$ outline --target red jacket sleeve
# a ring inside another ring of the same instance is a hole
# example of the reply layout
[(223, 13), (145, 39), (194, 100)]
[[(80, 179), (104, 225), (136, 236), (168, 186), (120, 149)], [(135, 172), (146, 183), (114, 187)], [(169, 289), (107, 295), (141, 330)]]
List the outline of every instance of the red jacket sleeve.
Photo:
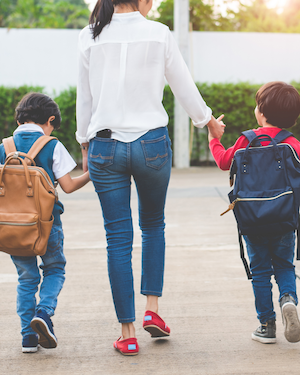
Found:
[(215, 138), (209, 143), (209, 147), (212, 154), (216, 163), (221, 170), (229, 170), (235, 153), (238, 149), (243, 148), (247, 146), (249, 142), (245, 136), (240, 136), (234, 145), (226, 150), (219, 140)]
[[(239, 149), (247, 147), (248, 143), (249, 143), (246, 137), (242, 135), (239, 137), (234, 145), (226, 150), (219, 140), (215, 138), (209, 144), (210, 150), (219, 168), (223, 170), (229, 170), (234, 156), (235, 152)], [(273, 127), (271, 128), (266, 128), (262, 127), (257, 129), (253, 129), (257, 135), (267, 134), (274, 138), (280, 131), (282, 129)], [(287, 143), (291, 145), (299, 156), (300, 154), (300, 143), (295, 137), (291, 136), (284, 140), (284, 143)], [(269, 141), (262, 142), (263, 147), (269, 143)]]

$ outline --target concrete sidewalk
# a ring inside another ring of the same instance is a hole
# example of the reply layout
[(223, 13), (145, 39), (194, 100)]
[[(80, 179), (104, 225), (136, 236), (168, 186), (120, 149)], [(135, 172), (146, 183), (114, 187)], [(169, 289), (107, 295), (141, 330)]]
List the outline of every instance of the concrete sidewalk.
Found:
[(69, 195), (60, 192), (60, 197), (66, 208), (62, 217), (65, 234), (65, 253), (68, 261), (66, 280), (53, 321), (59, 342), (57, 348), (48, 350), (41, 348), (34, 354), (22, 354), (19, 319), (15, 311), (17, 276), (9, 255), (0, 252), (0, 273), (1, 293), (0, 316), (0, 374), (26, 375), (37, 374), (47, 375), (100, 374), (108, 375), (135, 374), (226, 375), (242, 374), (300, 374), (300, 343), (290, 344), (284, 338), (279, 307), (277, 285), (274, 289), (274, 301), (277, 314), (277, 345), (264, 345), (251, 340), (251, 333), (259, 324), (256, 318), (251, 282), (247, 280), (239, 255), (235, 220), (231, 212), (221, 218), (219, 214), (228, 207), (227, 195), (229, 191), (228, 174), (215, 168), (191, 168), (186, 170), (173, 170), (166, 206), (166, 239), (167, 245), (164, 296), (160, 300), (160, 313), (171, 329), (171, 337), (164, 339), (153, 339), (141, 328), (146, 298), (139, 294), (141, 251), (137, 212), (137, 197), (133, 186), (132, 206), (135, 235), (133, 257), (136, 299), (136, 332), (140, 347), (139, 356), (125, 358), (113, 349), (113, 343), (120, 335), (120, 327), (115, 316), (107, 274), (105, 240), (102, 216), (97, 198), (91, 183), (79, 191)]

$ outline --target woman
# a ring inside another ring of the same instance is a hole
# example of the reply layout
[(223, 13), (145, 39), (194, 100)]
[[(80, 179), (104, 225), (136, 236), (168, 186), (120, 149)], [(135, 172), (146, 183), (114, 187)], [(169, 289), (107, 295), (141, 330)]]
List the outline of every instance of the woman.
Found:
[(141, 293), (147, 297), (146, 309), (143, 326), (154, 337), (169, 336), (170, 330), (158, 314), (158, 297), (162, 296), (164, 265), (165, 244), (164, 235), (164, 210), (166, 194), (171, 171), (172, 153), (167, 129), (168, 117), (162, 105), (163, 91), (166, 78), (174, 94), (198, 127), (209, 126), (211, 132), (218, 137), (224, 132), (222, 126), (211, 114), (211, 109), (206, 106), (193, 81), (187, 67), (169, 30), (166, 26), (145, 18), (152, 6), (152, 0), (98, 0), (90, 18), (90, 25), (81, 31), (79, 38), (79, 73), (77, 95), (77, 141), (81, 144), (84, 170), (88, 168), (102, 207), (107, 240), (108, 266), (109, 276), (116, 313), (119, 321), (122, 325), (122, 336), (114, 343), (114, 347), (124, 355), (138, 355), (138, 344), (136, 339), (134, 326), (135, 316), (133, 281), (131, 259), (133, 233), (130, 203), (130, 188), (132, 175), (137, 188), (139, 205), (139, 223), (142, 233), (142, 270)]

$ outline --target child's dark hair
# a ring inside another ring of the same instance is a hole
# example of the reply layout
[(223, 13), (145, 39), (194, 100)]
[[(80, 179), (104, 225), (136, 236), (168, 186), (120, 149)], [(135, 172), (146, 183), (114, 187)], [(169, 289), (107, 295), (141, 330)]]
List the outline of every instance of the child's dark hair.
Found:
[(39, 93), (33, 92), (25, 95), (18, 104), (15, 110), (16, 113), (15, 118), (20, 124), (33, 122), (34, 123), (42, 125), (46, 123), (51, 116), (55, 116), (51, 123), (55, 130), (59, 129), (61, 121), (61, 114), (58, 106), (49, 96)]
[(300, 96), (297, 90), (293, 86), (283, 82), (277, 81), (270, 82), (260, 87), (256, 94), (256, 101), (258, 109), (266, 118), (268, 123), (279, 128), (289, 128), (295, 125), (296, 121), (300, 114)]

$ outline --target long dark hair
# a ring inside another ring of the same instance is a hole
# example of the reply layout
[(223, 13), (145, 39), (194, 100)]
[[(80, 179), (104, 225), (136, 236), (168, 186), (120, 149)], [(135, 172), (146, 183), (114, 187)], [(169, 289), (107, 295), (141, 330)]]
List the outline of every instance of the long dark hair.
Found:
[(129, 4), (133, 5), (138, 11), (138, 0), (98, 0), (90, 16), (89, 21), (90, 27), (92, 31), (93, 37), (94, 40), (101, 32), (103, 28), (111, 22), (112, 16), (114, 12), (114, 6), (121, 4)]

